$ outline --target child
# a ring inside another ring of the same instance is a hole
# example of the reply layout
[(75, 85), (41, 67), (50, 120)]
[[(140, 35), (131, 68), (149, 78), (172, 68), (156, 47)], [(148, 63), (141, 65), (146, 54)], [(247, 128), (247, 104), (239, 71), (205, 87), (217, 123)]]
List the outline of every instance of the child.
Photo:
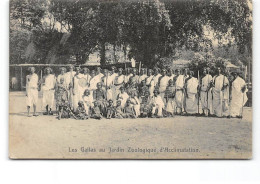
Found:
[(119, 99), (116, 103), (115, 114), (115, 118), (122, 119), (124, 117), (122, 105), (121, 107), (121, 102)]
[(88, 119), (88, 116), (85, 109), (83, 101), (79, 101), (78, 103), (78, 107), (76, 109), (75, 114), (77, 118), (78, 119), (83, 120)]
[(169, 85), (167, 87), (165, 92), (166, 110), (166, 115), (169, 116), (173, 117), (173, 114), (174, 116), (176, 106), (174, 98), (175, 96), (175, 88), (173, 80), (170, 79), (169, 81)]
[(121, 106), (124, 107), (126, 102), (129, 97), (129, 96), (125, 91), (125, 89), (122, 85), (120, 88), (120, 92), (117, 97), (118, 98), (116, 99), (121, 101)]
[(124, 118), (136, 118), (135, 111), (134, 113), (134, 108), (131, 104), (131, 102), (129, 98), (126, 103), (126, 105), (124, 109)]
[(102, 115), (99, 107), (99, 103), (96, 101), (94, 101), (94, 107), (92, 109), (91, 117), (95, 119), (100, 119), (98, 120), (102, 119)]
[(149, 90), (149, 89), (146, 85), (146, 81), (144, 80), (142, 80), (139, 86), (139, 90), (138, 88), (139, 92), (139, 97), (141, 101), (141, 98), (145, 96), (145, 92)]
[(130, 102), (133, 106), (135, 113), (136, 117), (139, 117), (140, 115), (140, 102), (136, 95), (136, 92), (132, 92), (131, 95), (130, 99), (129, 97)]
[(140, 111), (141, 117), (143, 117), (144, 118), (149, 116), (151, 109), (150, 103), (151, 97), (149, 91), (146, 91), (145, 94), (141, 99), (141, 106)]
[(59, 83), (57, 83), (56, 90), (56, 108), (58, 112), (58, 119), (60, 120), (62, 118), (68, 118), (70, 117), (69, 106), (68, 95), (68, 91), (67, 87), (65, 83), (65, 79), (61, 77)]
[(164, 103), (161, 97), (160, 95), (159, 97), (159, 90), (154, 90), (154, 95), (151, 100), (152, 110), (152, 117), (158, 117), (158, 118), (162, 117), (162, 112), (164, 105)]
[(114, 111), (115, 111), (113, 104), (113, 100), (111, 98), (108, 102), (108, 106), (106, 108), (106, 115), (107, 119), (111, 119), (114, 115)]
[(87, 115), (89, 115), (90, 111), (93, 106), (93, 97), (94, 96), (90, 95), (90, 90), (86, 89), (84, 92), (83, 97), (82, 97), (86, 111)]

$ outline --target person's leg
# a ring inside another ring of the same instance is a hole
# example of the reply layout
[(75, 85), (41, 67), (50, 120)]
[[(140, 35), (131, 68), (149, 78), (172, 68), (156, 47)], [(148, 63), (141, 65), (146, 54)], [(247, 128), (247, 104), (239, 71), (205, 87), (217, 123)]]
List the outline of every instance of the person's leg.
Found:
[(33, 104), (33, 108), (34, 112), (33, 111), (33, 116), (37, 116), (36, 111), (36, 104)]

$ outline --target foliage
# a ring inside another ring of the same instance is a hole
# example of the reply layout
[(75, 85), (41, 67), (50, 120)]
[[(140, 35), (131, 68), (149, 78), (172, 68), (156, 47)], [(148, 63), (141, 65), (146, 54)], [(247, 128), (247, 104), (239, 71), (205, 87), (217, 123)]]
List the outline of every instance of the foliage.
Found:
[[(76, 63), (84, 63), (90, 54), (99, 49), (101, 56), (101, 64), (105, 64), (106, 60), (105, 55), (105, 46), (108, 44), (114, 45), (114, 48), (123, 46), (123, 49), (130, 48), (128, 57), (140, 61), (146, 65), (153, 66), (161, 63), (168, 58), (176, 57), (176, 50), (190, 50), (195, 52), (216, 53), (213, 41), (216, 40), (220, 48), (229, 48), (234, 47), (238, 52), (239, 58), (246, 64), (252, 53), (252, 13), (251, 2), (246, 0), (210, 0), (206, 1), (194, 0), (155, 0), (117, 1), (91, 0), (12, 0), (10, 4), (10, 17), (11, 21), (10, 31), (11, 35), (10, 44), (12, 46), (11, 59), (16, 59), (20, 57), (18, 53), (24, 53), (30, 43), (34, 43), (35, 51), (31, 60), (40, 60), (43, 62), (69, 62), (69, 57), (76, 56)], [(205, 30), (211, 31), (213, 35), (205, 36)], [(193, 62), (193, 66), (200, 64), (194, 57)], [(64, 42), (64, 38), (65, 34), (69, 35)], [(203, 64), (208, 65), (208, 59)]]

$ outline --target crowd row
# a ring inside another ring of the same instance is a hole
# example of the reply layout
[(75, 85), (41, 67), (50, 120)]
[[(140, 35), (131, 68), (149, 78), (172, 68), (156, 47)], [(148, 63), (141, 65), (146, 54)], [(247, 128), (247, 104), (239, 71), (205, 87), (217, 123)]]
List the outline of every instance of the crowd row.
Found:
[(110, 118), (126, 118), (149, 117), (157, 117), (174, 116), (174, 114), (202, 114), (208, 116), (216, 116), (221, 117), (225, 116), (236, 117), (242, 117), (243, 107), (247, 100), (246, 91), (246, 82), (236, 73), (233, 74), (233, 79), (231, 82), (228, 77), (223, 75), (220, 68), (218, 68), (218, 74), (212, 77), (209, 69), (205, 68), (203, 73), (199, 79), (194, 77), (194, 72), (187, 69), (182, 70), (162, 69), (156, 68), (147, 70), (142, 68), (138, 76), (136, 68), (129, 69), (124, 73), (122, 68), (111, 67), (111, 71), (105, 69), (103, 70), (99, 67), (91, 71), (87, 68), (83, 68), (70, 66), (68, 73), (65, 67), (61, 67), (59, 75), (55, 76), (49, 67), (45, 69), (45, 75), (39, 80), (34, 67), (29, 67), (30, 74), (26, 76), (26, 89), (28, 116), (30, 112), (30, 107), (34, 106), (34, 116), (37, 116), (36, 111), (36, 107), (38, 99), (38, 94), (39, 88), (42, 92), (43, 96), (42, 102), (47, 111), (43, 114), (49, 115), (53, 115), (53, 106), (55, 106), (58, 113), (58, 118), (68, 118), (72, 116), (77, 119), (86, 119), (91, 117), (99, 119), (103, 117)]

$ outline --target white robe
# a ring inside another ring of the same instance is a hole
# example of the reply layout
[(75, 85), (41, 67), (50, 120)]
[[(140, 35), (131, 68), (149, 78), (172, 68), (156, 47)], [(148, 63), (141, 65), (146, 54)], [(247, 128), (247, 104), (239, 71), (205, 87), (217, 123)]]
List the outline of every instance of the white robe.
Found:
[(154, 86), (157, 86), (158, 84), (158, 82), (159, 78), (163, 75), (159, 74), (156, 74), (158, 75), (154, 76), (153, 81), (154, 79)]
[(93, 96), (89, 95), (90, 96), (83, 96), (84, 107), (85, 107), (87, 115), (89, 115), (90, 109), (91, 108), (93, 107), (93, 103), (94, 99), (93, 101)]
[(84, 91), (83, 86), (82, 88), (79, 84), (79, 81), (82, 77), (83, 79), (83, 74), (77, 74), (79, 75), (75, 75), (73, 79), (73, 94), (74, 92), (73, 97), (73, 106), (74, 110), (78, 107), (78, 103), (79, 101), (83, 101), (82, 99), (83, 93), (83, 89)]
[(162, 96), (156, 96), (158, 97), (153, 96), (151, 99), (150, 105), (151, 103), (152, 107), (152, 114), (154, 115), (157, 109), (158, 113), (156, 114), (159, 116), (162, 116), (162, 111), (164, 107), (164, 103), (161, 97)]
[(49, 106), (49, 108), (53, 108), (54, 102), (54, 89), (56, 81), (56, 77), (52, 74), (49, 74), (49, 75), (45, 77), (45, 80), (43, 86), (42, 84), (43, 100), (42, 98), (43, 102), (43, 104), (42, 102), (43, 107)]
[(176, 90), (175, 99), (176, 105), (178, 108), (182, 108), (183, 107), (184, 97), (184, 91), (183, 91), (185, 80), (184, 75), (179, 75), (176, 80), (175, 87), (176, 85)]
[(38, 99), (38, 75), (34, 73), (35, 74), (29, 75), (25, 78), (27, 79), (26, 84), (26, 90), (27, 94), (26, 101), (26, 105), (31, 107), (33, 105), (37, 105)]
[(66, 88), (69, 89), (68, 94), (69, 99), (69, 103), (72, 108), (73, 105), (73, 93), (72, 88), (69, 88), (70, 84), (71, 86), (73, 82), (73, 77), (75, 76), (76, 72), (74, 71), (70, 72), (70, 71), (66, 73), (65, 76), (65, 80)]
[(102, 79), (103, 84), (103, 88), (106, 93), (106, 97), (108, 101), (109, 100), (112, 99), (113, 101), (113, 91), (112, 87), (113, 89), (114, 80), (114, 76), (108, 75), (110, 76), (104, 76)]
[(138, 82), (139, 84), (148, 77), (146, 76), (148, 75), (144, 74), (140, 76), (139, 75)]
[(115, 80), (114, 81), (115, 87), (114, 85), (115, 91), (115, 95), (113, 96), (117, 97), (120, 92), (120, 87), (122, 87), (124, 83), (125, 79), (125, 75), (119, 75), (121, 76), (116, 76)]
[(152, 74), (150, 77), (149, 75), (146, 79), (146, 85), (149, 86), (149, 90), (150, 96), (151, 96), (155, 95), (153, 94), (155, 86), (154, 77)]
[(134, 98), (130, 97), (129, 100), (130, 98), (131, 103), (133, 106), (135, 111), (135, 115), (138, 117), (140, 114), (140, 103), (139, 99), (135, 96)]
[(224, 115), (227, 115), (228, 111), (228, 107), (229, 91), (228, 87), (225, 88), (223, 92), (222, 89), (222, 87), (225, 85), (229, 84), (228, 78), (221, 74), (222, 75), (216, 76), (213, 79), (213, 81), (215, 86), (212, 88), (213, 102), (212, 107), (213, 105), (213, 112), (216, 116), (221, 117)]
[(129, 97), (129, 96), (126, 92), (122, 93), (120, 92), (117, 97), (118, 98), (116, 99), (121, 101), (121, 105), (124, 109), (127, 100)]
[(197, 104), (198, 102), (196, 97), (198, 84), (198, 80), (195, 78), (193, 77), (187, 81), (187, 91), (188, 97), (186, 99), (186, 109), (187, 113), (196, 113), (198, 108)]
[(232, 97), (230, 108), (230, 115), (233, 117), (238, 116), (242, 116), (242, 107), (244, 106), (248, 99), (246, 94), (246, 90), (244, 93), (241, 91), (242, 89), (246, 84), (244, 80), (242, 78), (238, 77), (233, 81), (232, 86), (231, 98)]
[(212, 76), (208, 74), (202, 78), (202, 80), (200, 96), (202, 109), (207, 110), (208, 108), (211, 112), (212, 108), (212, 95), (211, 88), (207, 93), (207, 90), (210, 86), (210, 84), (212, 80)]
[(159, 90), (160, 94), (159, 94), (166, 105), (165, 101), (165, 97), (164, 99), (166, 87), (168, 86), (169, 77), (168, 76), (164, 76), (160, 78), (159, 79), (158, 83), (159, 87)]

